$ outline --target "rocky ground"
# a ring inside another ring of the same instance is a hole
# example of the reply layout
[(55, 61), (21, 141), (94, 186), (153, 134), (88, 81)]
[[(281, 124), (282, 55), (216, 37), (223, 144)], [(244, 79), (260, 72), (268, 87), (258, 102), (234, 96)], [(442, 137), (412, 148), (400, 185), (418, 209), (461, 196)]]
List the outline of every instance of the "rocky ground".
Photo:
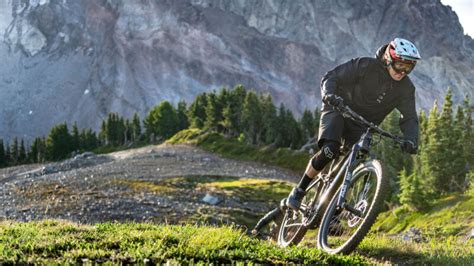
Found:
[[(251, 222), (271, 208), (274, 201), (253, 201), (196, 184), (195, 180), (203, 180), (207, 182), (227, 177), (269, 179), (295, 182), (298, 177), (293, 173), (283, 169), (252, 162), (246, 162), (223, 158), (190, 145), (159, 145), (101, 155), (85, 153), (68, 160), (57, 163), (30, 165), (0, 169), (0, 219), (23, 221), (50, 218), (66, 219), (83, 223), (89, 223), (109, 221), (143, 221), (177, 223), (188, 221), (237, 221), (234, 216), (238, 216)], [(211, 203), (203, 202), (206, 194)]]

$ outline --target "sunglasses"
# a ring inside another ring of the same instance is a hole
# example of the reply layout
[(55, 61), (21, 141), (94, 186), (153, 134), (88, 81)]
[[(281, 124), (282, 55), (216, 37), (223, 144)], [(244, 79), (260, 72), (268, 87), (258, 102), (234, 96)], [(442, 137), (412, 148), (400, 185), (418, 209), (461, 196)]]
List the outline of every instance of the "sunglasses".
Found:
[(408, 75), (414, 68), (415, 64), (408, 64), (406, 63), (393, 61), (391, 65), (393, 70), (398, 73), (401, 74), (406, 74)]

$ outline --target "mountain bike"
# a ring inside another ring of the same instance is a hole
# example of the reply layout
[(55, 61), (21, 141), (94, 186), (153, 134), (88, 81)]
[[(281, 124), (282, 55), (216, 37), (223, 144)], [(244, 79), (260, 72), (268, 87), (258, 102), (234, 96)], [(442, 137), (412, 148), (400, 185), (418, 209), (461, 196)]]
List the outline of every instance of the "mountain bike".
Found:
[(297, 244), (302, 240), (308, 229), (319, 229), (317, 240), (318, 247), (328, 253), (334, 254), (338, 253), (347, 254), (354, 250), (370, 229), (382, 208), (389, 189), (389, 178), (383, 175), (384, 171), (382, 165), (370, 151), (371, 146), (376, 144), (375, 137), (388, 137), (400, 145), (407, 140), (382, 129), (373, 123), (369, 122), (346, 105), (342, 105), (335, 108), (345, 117), (351, 119), (367, 128), (356, 144), (351, 147), (342, 146), (340, 156), (327, 165), (310, 184), (307, 189), (300, 208), (296, 211), (290, 208), (285, 209), (278, 237), (278, 244), (283, 247)]

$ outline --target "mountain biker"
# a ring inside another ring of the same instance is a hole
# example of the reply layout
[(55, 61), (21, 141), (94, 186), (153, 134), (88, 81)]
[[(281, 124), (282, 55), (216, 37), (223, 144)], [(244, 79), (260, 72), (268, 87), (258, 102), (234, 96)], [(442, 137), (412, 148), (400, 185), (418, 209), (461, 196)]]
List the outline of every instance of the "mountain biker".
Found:
[[(355, 143), (366, 129), (350, 119), (344, 117), (333, 107), (345, 104), (369, 121), (379, 125), (390, 112), (397, 108), (401, 114), (399, 125), (406, 140), (401, 146), (402, 150), (410, 154), (416, 154), (419, 130), (418, 120), (415, 103), (415, 88), (408, 75), (421, 57), (418, 50), (412, 42), (402, 38), (396, 38), (377, 50), (375, 58), (363, 57), (353, 59), (340, 65), (326, 73), (323, 77), (321, 83), (321, 94), (323, 103), (319, 128), (318, 145), (320, 149), (308, 163), (304, 174), (297, 186), (293, 188), (286, 201), (285, 205), (295, 210), (299, 209), (307, 187), (328, 162), (338, 156), (342, 139), (349, 146)], [(255, 235), (259, 235), (259, 230), (272, 221), (277, 221), (282, 214), (282, 203), (280, 206), (271, 211), (259, 221), (251, 233)]]
[(419, 128), (415, 104), (415, 88), (408, 75), (421, 57), (418, 50), (412, 42), (402, 38), (396, 38), (378, 49), (375, 58), (363, 57), (353, 59), (338, 66), (324, 75), (321, 82), (321, 94), (323, 103), (319, 128), (318, 145), (320, 149), (309, 162), (303, 176), (296, 187), (292, 190), (287, 199), (287, 206), (295, 210), (299, 209), (307, 187), (328, 162), (338, 156), (342, 140), (349, 145), (354, 144), (360, 137), (365, 129), (351, 120), (342, 116), (334, 107), (345, 104), (374, 124), (379, 125), (388, 114), (395, 108), (399, 110), (401, 114), (399, 125), (406, 140), (401, 146), (402, 150), (410, 154), (417, 154), (417, 147)]

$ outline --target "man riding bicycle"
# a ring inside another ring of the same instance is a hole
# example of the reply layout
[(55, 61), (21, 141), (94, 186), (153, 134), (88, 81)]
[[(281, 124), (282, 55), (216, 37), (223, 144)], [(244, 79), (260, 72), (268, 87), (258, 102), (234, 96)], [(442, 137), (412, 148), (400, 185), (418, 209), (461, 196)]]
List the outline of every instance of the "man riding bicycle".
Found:
[[(381, 123), (388, 114), (396, 108), (401, 112), (400, 127), (407, 141), (401, 147), (403, 151), (412, 154), (417, 153), (417, 146), (419, 130), (418, 120), (415, 103), (415, 87), (407, 75), (412, 71), (421, 56), (413, 43), (405, 39), (395, 38), (394, 40), (378, 49), (375, 58), (363, 57), (353, 59), (338, 66), (324, 75), (321, 82), (321, 94), (323, 103), (319, 129), (318, 144), (320, 149), (308, 163), (304, 174), (297, 186), (293, 188), (286, 201), (286, 206), (296, 210), (300, 207), (306, 189), (311, 182), (325, 166), (329, 162), (338, 156), (342, 139), (346, 145), (353, 145), (364, 132), (365, 128), (351, 120), (343, 117), (334, 107), (340, 106), (344, 103), (367, 120), (377, 125)], [(259, 222), (253, 232), (255, 234), (264, 224), (269, 222), (270, 216), (266, 215), (267, 220)], [(275, 215), (278, 211), (272, 210)]]

